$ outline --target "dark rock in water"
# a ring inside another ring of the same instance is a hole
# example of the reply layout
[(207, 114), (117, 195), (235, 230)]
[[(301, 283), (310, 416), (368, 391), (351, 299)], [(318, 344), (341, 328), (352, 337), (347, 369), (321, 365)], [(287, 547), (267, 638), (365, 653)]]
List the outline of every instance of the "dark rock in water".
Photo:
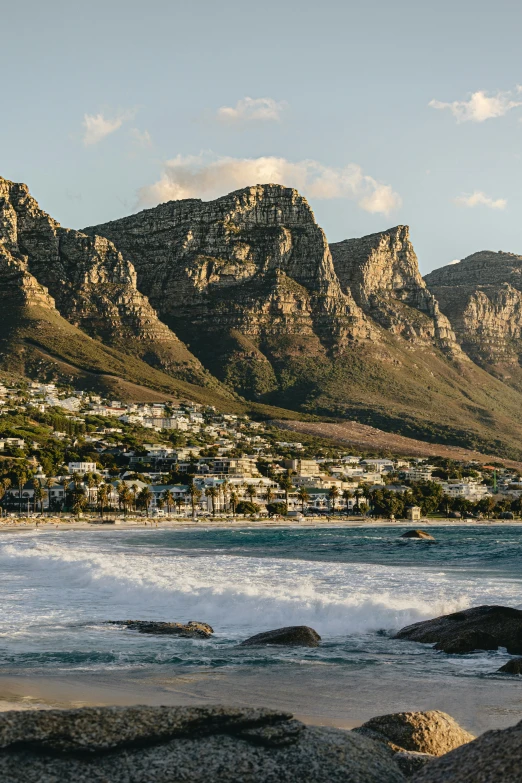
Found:
[(485, 605), (438, 617), (431, 620), (416, 623), (400, 630), (394, 637), (424, 643), (437, 643), (437, 649), (447, 652), (469, 652), (475, 649), (495, 649), (505, 646), (510, 654), (522, 654), (522, 611), (509, 607)]
[(123, 626), (141, 633), (163, 635), (174, 635), (186, 638), (210, 638), (213, 632), (212, 627), (208, 624), (190, 620), (187, 624), (163, 622), (130, 620), (128, 621), (112, 621), (108, 624)]
[(56, 783), (61, 780), (82, 783), (176, 783), (187, 781), (194, 783), (272, 783), (279, 781), (290, 783), (404, 783), (405, 779), (388, 749), (352, 732), (304, 726), (289, 714), (259, 709), (167, 707), (103, 707), (74, 710), (16, 711), (0, 713), (0, 780), (12, 783)]
[(522, 722), (508, 729), (489, 731), (483, 734), (475, 740), (431, 762), (412, 779), (416, 783), (519, 783), (522, 779)]
[(498, 649), (498, 643), (495, 637), (491, 634), (484, 631), (476, 630), (466, 631), (456, 637), (449, 640), (444, 640), (435, 644), (435, 649), (450, 654), (463, 654), (470, 653), (476, 650), (494, 650)]
[(260, 633), (241, 642), (241, 646), (268, 645), (278, 645), (297, 646), (318, 647), (321, 639), (318, 633), (312, 628), (305, 626), (291, 626)]
[(434, 537), (430, 534), (425, 531), (421, 530), (413, 530), (403, 533), (399, 538), (414, 539), (418, 539), (435, 541)]
[(385, 744), (395, 752), (405, 751), (440, 756), (474, 739), (474, 735), (465, 730), (450, 716), (445, 713), (436, 710), (423, 712), (408, 712), (389, 714), (372, 718), (354, 731)]
[(498, 669), (498, 672), (520, 675), (522, 674), (522, 658), (513, 658), (504, 665)]

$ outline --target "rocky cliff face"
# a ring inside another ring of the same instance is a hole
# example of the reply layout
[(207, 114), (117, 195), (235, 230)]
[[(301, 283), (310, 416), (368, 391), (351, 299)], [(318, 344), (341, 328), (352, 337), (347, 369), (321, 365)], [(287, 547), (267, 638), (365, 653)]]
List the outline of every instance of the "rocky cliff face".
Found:
[(415, 344), (434, 344), (456, 357), (462, 358), (449, 321), (440, 311), (438, 303), (428, 289), (419, 272), (418, 260), (409, 236), (409, 227), (397, 226), (386, 231), (356, 239), (350, 239), (330, 245), (335, 270), (344, 290), (350, 290), (357, 303), (367, 315), (389, 331)]
[(210, 378), (200, 364), (166, 325), (161, 322), (147, 299), (136, 287), (136, 274), (134, 268), (106, 238), (84, 234), (63, 228), (40, 208), (25, 186), (0, 179), (0, 201), (3, 217), (4, 247), (10, 246), (24, 267), (25, 287), (31, 290), (31, 301), (47, 296), (49, 303), (51, 294), (58, 310), (68, 321), (86, 331), (89, 335), (141, 357), (151, 364), (186, 380), (206, 383)]
[(12, 303), (16, 303), (20, 306), (33, 305), (53, 310), (55, 306), (54, 301), (47, 291), (28, 270), (28, 258), (21, 251), (18, 245), (18, 225), (17, 214), (12, 205), (9, 198), (10, 193), (9, 184), (4, 180), (0, 179), (0, 281), (3, 297)]
[(510, 253), (483, 251), (470, 256), (457, 263), (438, 269), (426, 276), (425, 281), (438, 300), (443, 311), (450, 320), (460, 343), (465, 352), (477, 363), (507, 381), (517, 386), (522, 385), (522, 257)]
[(342, 363), (346, 351), (355, 343), (380, 343), (386, 340), (383, 329), (413, 344), (442, 348), (460, 355), (452, 330), (420, 276), (416, 258), (405, 227), (358, 240), (350, 240), (329, 246), (306, 200), (294, 190), (276, 185), (257, 185), (207, 203), (193, 199), (167, 203), (126, 218), (86, 229), (87, 233), (106, 235), (133, 263), (138, 273), (138, 285), (165, 321), (180, 335), (208, 368), (243, 393), (260, 395), (291, 389), (295, 395), (306, 375), (309, 388), (336, 363)]

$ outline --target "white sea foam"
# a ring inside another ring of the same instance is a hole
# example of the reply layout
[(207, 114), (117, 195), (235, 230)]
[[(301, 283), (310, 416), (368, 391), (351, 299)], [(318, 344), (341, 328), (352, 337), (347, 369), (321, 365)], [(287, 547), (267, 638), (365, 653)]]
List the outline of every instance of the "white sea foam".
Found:
[(515, 603), (518, 586), (509, 580), (475, 577), (413, 568), (220, 555), (190, 556), (178, 552), (134, 549), (120, 546), (112, 549), (107, 543), (62, 538), (20, 537), (0, 545), (0, 568), (4, 606), (1, 626), (4, 631), (19, 629), (32, 623), (75, 622), (135, 618), (170, 620), (202, 619), (209, 622), (220, 632), (232, 636), (283, 625), (306, 624), (313, 626), (324, 636), (334, 637), (400, 627), (412, 622), (475, 604), (488, 602)]

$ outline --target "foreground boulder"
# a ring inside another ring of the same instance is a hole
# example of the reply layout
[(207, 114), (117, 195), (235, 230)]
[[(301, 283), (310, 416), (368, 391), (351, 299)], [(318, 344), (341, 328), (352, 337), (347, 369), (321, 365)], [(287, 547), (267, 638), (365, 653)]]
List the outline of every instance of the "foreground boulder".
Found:
[(434, 756), (440, 756), (476, 738), (465, 730), (450, 716), (445, 713), (435, 710), (423, 712), (408, 712), (389, 714), (372, 718), (354, 731), (382, 742), (395, 751), (409, 751), (430, 754)]
[(288, 714), (260, 709), (165, 707), (104, 707), (73, 710), (58, 710), (27, 712), (7, 712), (0, 715), (0, 780), (12, 783), (56, 783), (60, 781), (75, 781), (84, 783), (177, 783), (184, 781), (195, 783), (271, 783), (278, 781), (293, 783), (403, 783), (405, 779), (388, 749), (354, 733), (331, 729), (306, 727)]
[(315, 630), (307, 626), (290, 626), (257, 634), (241, 642), (241, 646), (276, 645), (316, 647), (320, 645), (321, 638)]
[(449, 653), (464, 653), (479, 649), (492, 650), (505, 646), (510, 654), (522, 654), (522, 611), (509, 607), (485, 605), (438, 617), (431, 620), (416, 623), (401, 629), (394, 638), (436, 644), (436, 649)]
[(472, 742), (454, 750), (429, 764), (412, 779), (416, 783), (519, 783), (522, 779), (522, 721), (515, 726), (504, 730), (488, 731)]
[(139, 632), (139, 633), (163, 635), (174, 635), (186, 638), (210, 638), (213, 633), (213, 628), (208, 624), (190, 620), (187, 624), (166, 622), (159, 622), (128, 620), (130, 621), (118, 621), (110, 622), (110, 624), (122, 626)]
[(520, 675), (522, 674), (522, 658), (514, 658), (509, 661), (504, 665), (498, 669), (498, 672)]
[(416, 529), (418, 530), (414, 530), (408, 531), (402, 534), (399, 538), (412, 539), (419, 539), (426, 540), (435, 541), (435, 538), (430, 534), (425, 531)]

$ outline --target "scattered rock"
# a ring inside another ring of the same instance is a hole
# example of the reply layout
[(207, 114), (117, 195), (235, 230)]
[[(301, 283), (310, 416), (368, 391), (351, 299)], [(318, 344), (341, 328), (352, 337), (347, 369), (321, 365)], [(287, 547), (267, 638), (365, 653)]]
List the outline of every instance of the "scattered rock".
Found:
[(447, 652), (470, 652), (475, 649), (495, 649), (505, 646), (510, 654), (522, 654), (522, 611), (509, 607), (484, 605), (417, 623), (403, 628), (396, 634), (395, 638), (427, 643), (436, 643), (437, 649)]
[(167, 707), (103, 707), (74, 710), (57, 710), (26, 712), (6, 712), (0, 715), (0, 779), (14, 783), (55, 783), (61, 781), (127, 783), (174, 783), (185, 780), (194, 783), (271, 783), (278, 781), (292, 783), (404, 783), (405, 779), (388, 749), (352, 732), (304, 726), (289, 714), (258, 709)]
[(421, 530), (413, 530), (403, 533), (399, 538), (414, 539), (419, 539), (435, 541), (435, 538), (430, 534), (425, 531)]
[(450, 716), (445, 713), (436, 710), (423, 712), (408, 712), (389, 714), (372, 718), (354, 731), (386, 744), (393, 752), (400, 752), (405, 751), (440, 756), (460, 746), (473, 740), (474, 736), (464, 729)]
[(475, 740), (435, 760), (413, 777), (414, 783), (520, 783), (522, 766), (522, 721), (515, 726), (504, 730), (488, 731)]
[(318, 633), (313, 629), (307, 626), (290, 626), (257, 634), (241, 642), (241, 646), (270, 645), (304, 646), (311, 647), (318, 647), (321, 639)]
[(467, 631), (452, 639), (440, 642), (435, 645), (435, 649), (450, 654), (463, 654), (470, 653), (476, 650), (496, 650), (498, 647), (498, 643), (493, 635), (483, 631), (475, 630), (477, 631)]
[(163, 635), (174, 635), (186, 638), (210, 638), (213, 633), (213, 628), (208, 624), (195, 621), (190, 621), (186, 624), (178, 623), (132, 620), (127, 621), (110, 621), (110, 624), (122, 626), (137, 631), (141, 633)]
[(504, 665), (498, 669), (498, 672), (502, 672), (511, 674), (522, 675), (522, 658), (520, 657), (518, 658), (514, 658), (509, 661)]

